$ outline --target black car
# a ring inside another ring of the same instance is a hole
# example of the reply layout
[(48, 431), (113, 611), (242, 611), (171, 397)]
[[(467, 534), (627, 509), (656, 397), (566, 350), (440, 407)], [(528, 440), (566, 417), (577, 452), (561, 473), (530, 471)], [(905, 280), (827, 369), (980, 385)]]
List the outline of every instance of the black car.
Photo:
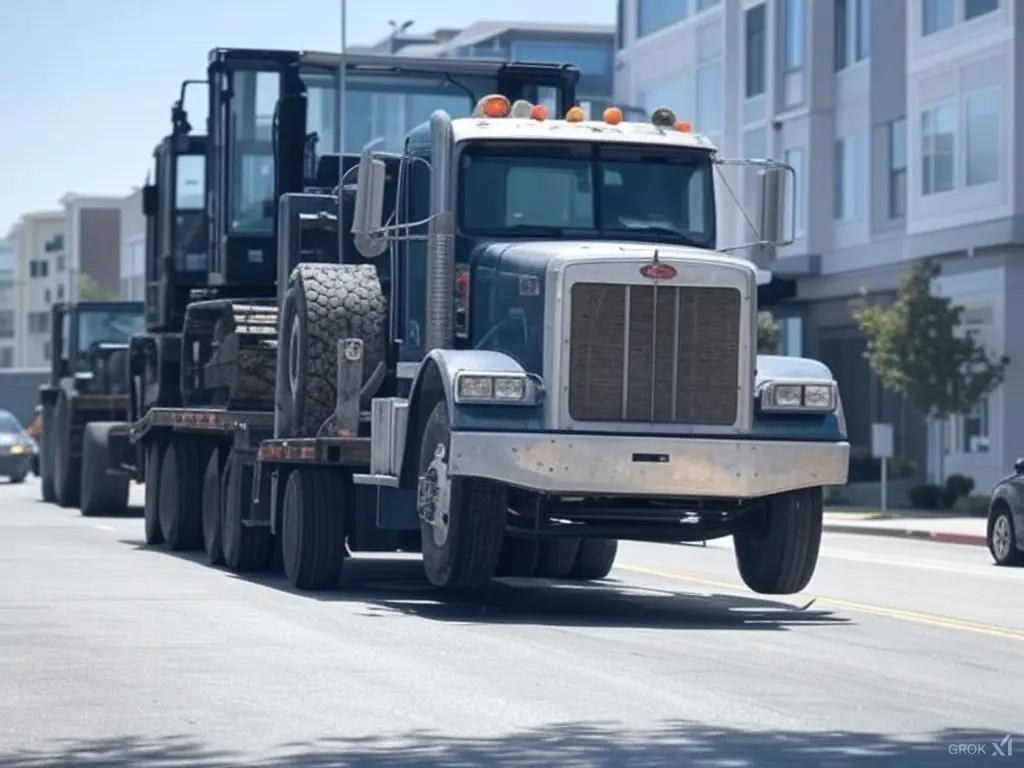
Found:
[(1014, 474), (1000, 481), (993, 489), (990, 499), (987, 532), (987, 541), (989, 549), (997, 565), (1006, 566), (1024, 565), (1024, 459), (1018, 459), (1014, 465)]
[(35, 440), (27, 434), (25, 429), (14, 415), (7, 411), (0, 410), (0, 476), (7, 476), (11, 483), (23, 483), (33, 464), (33, 459), (37, 452), (37, 445)]

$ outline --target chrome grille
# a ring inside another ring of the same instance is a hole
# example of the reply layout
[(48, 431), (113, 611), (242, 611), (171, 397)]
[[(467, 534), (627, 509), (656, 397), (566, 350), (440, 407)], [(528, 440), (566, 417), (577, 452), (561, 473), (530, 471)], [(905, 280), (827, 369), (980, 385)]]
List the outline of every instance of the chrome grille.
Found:
[(571, 287), (568, 413), (576, 421), (618, 421), (659, 422), (729, 426), (737, 420), (742, 295), (735, 288), (628, 285), (580, 282)]

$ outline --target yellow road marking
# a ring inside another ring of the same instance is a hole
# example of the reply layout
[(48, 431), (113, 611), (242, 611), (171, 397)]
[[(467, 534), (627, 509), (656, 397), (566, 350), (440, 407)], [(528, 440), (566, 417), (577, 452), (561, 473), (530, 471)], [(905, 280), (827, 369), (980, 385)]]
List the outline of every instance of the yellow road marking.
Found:
[[(905, 610), (867, 603), (823, 596), (799, 594), (800, 601), (805, 599), (830, 606), (945, 629), (953, 629), (1024, 642), (1024, 631), (1001, 627), (997, 625), (928, 613)], [(627, 565), (615, 565), (618, 570), (663, 578), (680, 582), (684, 582), (733, 591), (742, 591), (743, 587), (737, 584), (716, 580), (690, 573)]]

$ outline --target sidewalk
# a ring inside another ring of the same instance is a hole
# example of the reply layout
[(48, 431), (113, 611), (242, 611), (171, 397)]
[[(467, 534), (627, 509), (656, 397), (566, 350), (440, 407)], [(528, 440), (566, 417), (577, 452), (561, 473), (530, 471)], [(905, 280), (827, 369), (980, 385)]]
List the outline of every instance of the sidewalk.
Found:
[(855, 534), (920, 539), (936, 542), (980, 546), (986, 546), (987, 519), (979, 517), (963, 517), (946, 513), (915, 510), (890, 510), (885, 513), (876, 510), (828, 508), (824, 516), (824, 531), (832, 533)]

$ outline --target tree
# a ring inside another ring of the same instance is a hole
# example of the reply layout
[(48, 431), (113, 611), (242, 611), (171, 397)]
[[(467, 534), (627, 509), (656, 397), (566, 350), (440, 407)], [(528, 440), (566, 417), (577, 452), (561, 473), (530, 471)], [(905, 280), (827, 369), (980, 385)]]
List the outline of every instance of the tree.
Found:
[(99, 283), (86, 273), (80, 273), (77, 277), (79, 299), (83, 301), (104, 301), (113, 300), (118, 298), (118, 294), (108, 289)]
[(895, 302), (887, 307), (865, 304), (854, 310), (854, 316), (860, 328), (868, 338), (866, 356), (872, 370), (886, 388), (901, 395), (926, 416), (936, 419), (969, 414), (983, 398), (1000, 385), (1004, 379), (1008, 358), (994, 356), (962, 323), (963, 307), (954, 305), (951, 299), (934, 295), (933, 286), (942, 269), (936, 260), (927, 260), (911, 268), (901, 281)]
[(759, 354), (768, 354), (770, 355), (779, 354), (781, 343), (781, 334), (780, 329), (772, 314), (766, 311), (760, 311), (757, 317), (757, 349)]

